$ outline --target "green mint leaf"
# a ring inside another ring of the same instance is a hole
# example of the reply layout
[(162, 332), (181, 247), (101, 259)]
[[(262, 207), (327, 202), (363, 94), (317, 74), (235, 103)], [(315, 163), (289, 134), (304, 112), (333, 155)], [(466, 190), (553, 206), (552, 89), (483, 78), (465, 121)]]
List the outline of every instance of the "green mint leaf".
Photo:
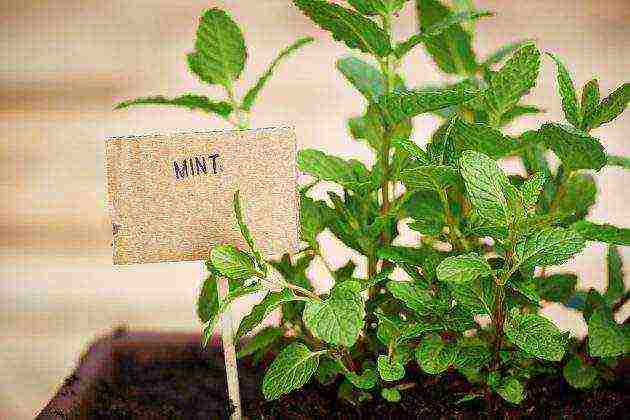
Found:
[(424, 247), (418, 248), (413, 247), (391, 246), (378, 248), (377, 254), (378, 258), (391, 261), (397, 264), (409, 264), (415, 266), (422, 266), (429, 257), (431, 251)]
[(441, 262), (437, 269), (437, 276), (440, 281), (448, 283), (456, 283), (454, 284), (469, 282), (474, 280), (480, 276), (490, 275), (492, 272), (488, 262), (482, 257), (474, 253), (465, 255), (451, 256)]
[(608, 224), (598, 224), (582, 220), (573, 224), (571, 227), (587, 240), (590, 241), (603, 242), (615, 245), (630, 246), (630, 228), (621, 228)]
[(563, 368), (563, 376), (572, 387), (579, 389), (588, 389), (594, 386), (597, 382), (599, 374), (596, 368), (584, 362), (580, 356), (576, 355), (575, 354)]
[(350, 259), (345, 265), (336, 270), (331, 273), (335, 281), (335, 283), (339, 283), (344, 281), (353, 279), (354, 272), (356, 268), (356, 264)]
[(510, 377), (502, 381), (501, 385), (496, 388), (496, 392), (504, 399), (509, 402), (515, 404), (520, 404), (525, 397), (524, 388), (520, 381), (514, 377)]
[(532, 39), (526, 39), (504, 45), (489, 55), (486, 59), (482, 64), (482, 67), (488, 68), (502, 61), (508, 56), (514, 53), (514, 52), (522, 47), (533, 43), (535, 41)]
[[(399, 147), (394, 148), (394, 153), (391, 160), (388, 179), (394, 182), (400, 180), (401, 173), (406, 170), (421, 164), (418, 160), (412, 157), (406, 152)], [(373, 174), (375, 184), (382, 183), (385, 178), (383, 173), (382, 156), (377, 161), (378, 169), (375, 168)], [(389, 216), (393, 216), (405, 202), (408, 196), (403, 196), (400, 200), (396, 201), (396, 208), (388, 212)]]
[(504, 222), (488, 220), (480, 217), (476, 213), (472, 212), (469, 217), (470, 217), (469, 224), (464, 232), (481, 237), (488, 236), (503, 241), (508, 237), (508, 229)]
[(556, 55), (549, 53), (547, 53), (555, 62), (557, 70), (557, 79), (558, 89), (562, 99), (562, 107), (567, 121), (575, 127), (580, 127), (582, 122), (580, 106), (578, 102), (576, 90), (573, 81), (569, 72), (561, 60)]
[(239, 229), (243, 237), (246, 241), (250, 250), (254, 256), (258, 265), (262, 270), (266, 272), (266, 266), (262, 255), (256, 246), (255, 242), (247, 225), (245, 221), (239, 189), (234, 192), (233, 203), (233, 207)]
[(599, 140), (577, 129), (566, 125), (555, 123), (545, 123), (538, 131), (538, 139), (555, 153), (562, 162), (567, 170), (588, 169), (600, 170), (606, 163), (607, 159), (604, 149)]
[[(584, 320), (588, 323), (592, 315), (596, 309), (606, 306), (606, 302), (604, 298), (600, 292), (592, 288), (585, 294), (583, 307), (581, 309)], [(576, 295), (579, 293), (577, 291)]]
[(520, 189), (522, 198), (523, 198), (523, 203), (525, 207), (530, 209), (534, 209), (538, 201), (540, 195), (547, 180), (547, 178), (543, 172), (537, 172), (531, 177), (522, 185)]
[(372, 400), (373, 397), (371, 393), (364, 391), (360, 389), (356, 389), (351, 382), (346, 380), (342, 381), (338, 388), (337, 397), (341, 400), (351, 404), (355, 406), (358, 406), (363, 403)]
[(260, 350), (266, 349), (284, 335), (284, 330), (276, 327), (267, 327), (248, 340), (244, 345), (241, 345), (237, 353), (239, 359), (253, 354)]
[(530, 115), (535, 115), (540, 114), (545, 112), (544, 110), (538, 107), (529, 105), (524, 105), (518, 104), (513, 107), (505, 112), (501, 117), (499, 126), (503, 127), (509, 124), (518, 118), (523, 116)]
[(630, 350), (627, 346), (627, 342), (622, 327), (614, 321), (612, 310), (608, 307), (603, 306), (594, 310), (588, 322), (588, 348), (590, 356), (601, 357), (612, 357), (622, 355)]
[[(423, 43), (427, 51), (431, 56), (436, 64), (443, 72), (451, 74), (472, 74), (477, 68), (477, 60), (472, 45), (472, 36), (459, 24), (454, 22), (442, 29), (440, 33), (425, 39)], [(428, 33), (439, 24), (446, 21), (453, 16), (452, 11), (438, 0), (417, 0), (416, 5), (421, 33)]]
[(370, 287), (375, 286), (379, 284), (384, 281), (389, 280), (389, 277), (394, 270), (394, 267), (385, 267), (378, 273), (373, 277), (362, 282), (362, 291), (368, 290)]
[(582, 251), (585, 246), (585, 242), (581, 235), (570, 229), (557, 227), (553, 228), (545, 228), (531, 233), (515, 245), (514, 257), (515, 263), (523, 269), (539, 266), (559, 265), (567, 261), (576, 254)]
[(396, 298), (402, 301), (406, 306), (414, 311), (419, 315), (430, 315), (432, 311), (432, 296), (428, 291), (413, 283), (401, 281), (389, 281), (387, 284), (387, 288), (392, 294)]
[(306, 15), (320, 27), (330, 32), (335, 40), (343, 42), (350, 48), (354, 48), (377, 57), (385, 57), (391, 53), (391, 43), (389, 35), (374, 22), (354, 11), (335, 4), (320, 0), (293, 0), (294, 4)]
[(421, 321), (418, 322), (408, 323), (402, 326), (400, 333), (397, 339), (397, 343), (403, 343), (403, 342), (421, 337), (429, 332), (435, 332), (442, 331), (443, 327), (439, 325), (435, 324), (431, 324)]
[(621, 167), (625, 169), (630, 169), (630, 159), (629, 157), (608, 155), (607, 158), (607, 165), (610, 166), (617, 166)]
[(449, 287), (455, 300), (473, 315), (492, 315), (494, 311), (494, 302), (495, 298), (494, 283), (490, 277), (480, 277), (473, 281), (464, 283), (449, 283)]
[[(543, 172), (547, 177), (551, 181), (553, 177), (546, 155), (546, 151), (543, 146), (539, 143), (537, 131), (527, 131), (520, 137), (521, 141), (525, 142), (530, 146), (521, 153), (521, 159), (526, 170), (530, 174), (538, 172)], [(555, 183), (547, 182), (539, 202), (544, 211), (548, 212), (551, 206), (551, 201), (556, 199), (555, 192)]]
[(326, 154), (320, 151), (312, 149), (307, 149), (299, 151), (297, 159), (299, 169), (303, 172), (307, 173), (321, 180), (335, 182), (344, 187), (350, 189), (356, 189), (361, 183), (352, 167), (350, 163), (338, 157)]
[[(418, 92), (431, 92), (440, 91), (451, 88), (463, 82), (457, 83), (445, 83), (433, 84), (429, 83), (425, 85), (414, 88)], [(453, 118), (457, 114), (458, 110), (458, 105), (453, 105), (432, 111), (430, 113), (442, 119), (447, 120)], [(471, 90), (478, 88), (477, 82), (469, 78), (465, 83), (469, 84)]]
[(577, 276), (570, 274), (554, 274), (546, 277), (538, 277), (533, 280), (536, 282), (536, 287), (541, 298), (547, 301), (556, 302), (567, 303), (574, 293), (577, 285)]
[(392, 143), (393, 146), (402, 150), (408, 154), (416, 160), (416, 162), (422, 166), (430, 165), (431, 162), (427, 152), (422, 149), (418, 144), (411, 140), (406, 138), (402, 138), (398, 139), (395, 139)]
[(332, 359), (327, 357), (320, 361), (316, 375), (317, 380), (323, 385), (329, 385), (333, 383), (337, 378), (339, 374), (343, 373), (344, 369), (342, 365), (335, 359)]
[(524, 296), (536, 305), (540, 305), (540, 296), (538, 293), (536, 282), (531, 278), (520, 275), (516, 275), (509, 279), (507, 283), (509, 287), (516, 291)]
[(460, 155), (456, 149), (454, 140), (452, 134), (459, 120), (458, 116), (453, 116), (448, 121), (444, 121), (433, 134), (427, 147), (427, 151), (432, 161), (437, 164), (442, 165), (446, 165), (457, 166), (457, 161)]
[(492, 73), (489, 81), (489, 85), (483, 93), (480, 99), (485, 108), (498, 117), (515, 106), (535, 85), (538, 77), (540, 65), (540, 53), (534, 44), (530, 43), (520, 47), (504, 65), (499, 71)]
[(259, 94), (281, 62), (302, 47), (314, 41), (314, 38), (310, 37), (303, 37), (281, 51), (277, 57), (272, 62), (264, 73), (260, 77), (255, 85), (251, 88), (248, 91), (244, 97), (242, 103), (241, 108), (246, 111), (250, 111)]
[(504, 331), (508, 339), (514, 344), (527, 353), (544, 360), (555, 361), (560, 361), (564, 356), (568, 339), (551, 321), (544, 317), (537, 314), (520, 314), (517, 309), (511, 312), (504, 326)]
[(602, 100), (601, 102), (592, 112), (585, 116), (585, 126), (587, 130), (594, 129), (612, 121), (622, 113), (623, 113), (630, 101), (630, 83), (624, 83), (607, 97)]
[(421, 114), (433, 112), (448, 107), (466, 102), (475, 97), (479, 92), (468, 82), (463, 82), (441, 89), (432, 89), (434, 90), (421, 89), (392, 93), (381, 96), (373, 106), (379, 111), (386, 125), (393, 126), (407, 119)]
[(494, 159), (497, 159), (518, 153), (525, 145), (521, 142), (509, 136), (505, 135), (498, 130), (483, 123), (470, 123), (460, 118), (455, 118), (452, 124), (441, 126), (432, 138), (432, 142), (443, 140), (447, 130), (449, 130), (448, 134), (453, 143), (457, 157), (459, 157), (464, 150), (471, 150), (485, 154)]
[(200, 20), (195, 43), (195, 50), (188, 55), (188, 64), (191, 71), (198, 76), (201, 81), (211, 84), (219, 84), (227, 87), (240, 77), (247, 57), (245, 42), (241, 30), (225, 11), (214, 8), (204, 12)]
[(609, 305), (614, 305), (623, 295), (625, 291), (625, 287), (623, 275), (623, 270), (621, 257), (618, 248), (613, 245), (608, 246), (607, 261), (608, 281), (607, 288), (604, 294), (604, 298)]
[(330, 295), (327, 299), (318, 301), (312, 299), (306, 303), (303, 315), (304, 324), (310, 329), (314, 336), (332, 345), (339, 345), (350, 347), (354, 345), (364, 324), (365, 310), (363, 300), (359, 294), (346, 288), (334, 287)]
[(408, 191), (421, 190), (426, 190), (441, 191), (451, 186), (457, 185), (460, 178), (458, 172), (453, 168), (449, 166), (439, 166), (431, 165), (429, 166), (419, 166), (404, 170), (400, 174), (400, 178), (404, 184)]
[(474, 319), (472, 313), (463, 305), (457, 304), (451, 308), (449, 312), (442, 316), (439, 322), (442, 324), (445, 330), (450, 330), (458, 332), (464, 332), (475, 328), (478, 326)]
[(300, 199), (300, 233), (303, 240), (308, 243), (311, 248), (318, 249), (317, 236), (325, 229), (327, 224), (326, 210), (321, 207), (326, 206), (325, 202), (319, 201), (315, 201), (308, 197), (302, 195)]
[(409, 198), (403, 207), (406, 215), (414, 219), (413, 223), (408, 223), (408, 227), (426, 235), (436, 236), (440, 234), (446, 225), (446, 220), (443, 205), (439, 197), (435, 192), (429, 191), (417, 191)]
[(213, 275), (209, 275), (204, 281), (197, 300), (197, 316), (202, 323), (208, 322), (211, 318), (215, 316), (218, 311), (219, 305), (219, 299), (216, 279)]
[(208, 312), (209, 317), (207, 321), (204, 322), (203, 329), (203, 346), (205, 347), (211, 338), (215, 327), (219, 319), (220, 314), (228, 310), (233, 301), (248, 294), (259, 292), (262, 288), (258, 283), (250, 286), (238, 286), (232, 290), (232, 286), (230, 283), (230, 291), (219, 303), (218, 307), (216, 307), (216, 311), (212, 313)]
[(574, 215), (573, 221), (581, 219), (588, 215), (589, 211), (596, 202), (597, 194), (597, 185), (594, 178), (590, 174), (578, 173), (573, 173), (563, 184), (564, 194), (556, 198), (557, 202), (556, 211), (561, 214)]
[(379, 355), (377, 361), (377, 366), (380, 376), (383, 380), (387, 382), (396, 381), (402, 379), (405, 375), (405, 369), (403, 364), (399, 361), (386, 355)]
[(293, 343), (282, 350), (267, 370), (263, 379), (262, 390), (264, 396), (266, 400), (272, 400), (301, 387), (308, 382), (317, 369), (319, 362), (319, 358), (320, 352), (312, 352), (306, 345), (299, 343)]
[(295, 263), (292, 263), (290, 254), (286, 253), (282, 257), (280, 261), (271, 261), (269, 262), (284, 278), (287, 281), (302, 287), (308, 290), (313, 290), (313, 288), (305, 273), (309, 267), (314, 258), (313, 253), (306, 253), (295, 260)]
[(329, 197), (336, 208), (330, 212), (329, 222), (328, 227), (334, 235), (346, 245), (351, 248), (365, 251), (364, 246), (368, 247), (368, 248), (372, 246), (371, 242), (366, 242), (362, 240), (362, 233), (360, 230), (361, 226), (354, 216), (351, 215), (345, 207), (342, 200), (337, 196), (335, 194), (329, 193)]
[(377, 0), (346, 0), (354, 9), (363, 14), (367, 16), (371, 16), (383, 13), (387, 13), (386, 7), (383, 1)]
[(337, 61), (337, 68), (350, 83), (370, 102), (374, 102), (386, 92), (386, 82), (381, 72), (375, 67), (356, 57), (346, 57)]
[(491, 359), (491, 353), (488, 345), (489, 344), (477, 337), (460, 337), (457, 342), (457, 355), (454, 364), (459, 369), (480, 369), (487, 366)]
[[(494, 14), (486, 11), (463, 11), (450, 14), (445, 18), (429, 27), (422, 32), (411, 36), (403, 42), (397, 44), (394, 53), (397, 58), (402, 58), (416, 46), (424, 42), (428, 44), (428, 48), (432, 48), (435, 52), (435, 47), (443, 41), (450, 42), (459, 46), (467, 47), (465, 37), (464, 38), (458, 28), (454, 28), (456, 35), (446, 33), (456, 25), (464, 23), (471, 22), (484, 17), (494, 16)], [(450, 55), (457, 55), (459, 51), (449, 51)], [(445, 34), (444, 39), (439, 36)], [(467, 51), (463, 53), (467, 56)], [(445, 59), (447, 60), (451, 58), (451, 57)]]
[(205, 96), (192, 94), (187, 94), (173, 98), (169, 98), (162, 96), (157, 96), (143, 97), (125, 101), (118, 103), (114, 109), (124, 109), (132, 106), (147, 105), (164, 105), (180, 107), (192, 110), (198, 110), (217, 115), (223, 118), (227, 118), (232, 113), (233, 109), (232, 105), (223, 101), (214, 101)]
[(280, 307), (284, 303), (289, 302), (295, 299), (295, 294), (289, 289), (285, 289), (280, 292), (269, 292), (259, 303), (254, 306), (249, 314), (243, 317), (235, 335), (236, 340), (240, 339), (259, 325), (276, 309)]
[(582, 92), (581, 102), (582, 118), (582, 128), (586, 130), (588, 129), (587, 122), (591, 119), (593, 114), (596, 112), (600, 102), (600, 93), (599, 84), (597, 79), (592, 79), (584, 85)]
[(356, 387), (360, 389), (368, 390), (374, 388), (378, 380), (378, 376), (377, 371), (370, 367), (364, 369), (363, 373), (359, 375), (355, 372), (346, 371), (344, 374), (347, 379)]
[(349, 130), (352, 137), (357, 140), (365, 140), (374, 150), (381, 150), (384, 131), (379, 115), (375, 112), (368, 111), (362, 116), (348, 119), (347, 124)]
[(390, 402), (399, 402), (401, 399), (401, 395), (399, 390), (395, 388), (383, 388), (381, 391), (381, 396), (386, 400)]
[(487, 381), (488, 387), (492, 390), (496, 390), (496, 388), (500, 385), (501, 379), (501, 373), (496, 371), (490, 371), (489, 373), (488, 371)]
[(385, 314), (380, 311), (376, 311), (375, 314), (378, 320), (377, 337), (381, 343), (387, 346), (393, 341), (397, 339), (400, 333), (400, 328), (402, 327), (403, 323), (402, 319), (398, 316)]
[[(424, 288), (429, 288), (432, 281), (436, 279), (435, 270), (444, 257), (444, 255), (435, 250), (430, 249), (427, 254), (427, 256), (422, 266), (415, 266), (405, 263), (398, 263), (399, 267), (411, 278), (413, 282)], [(417, 270), (422, 269), (422, 274)]]
[(509, 182), (503, 186), (503, 188), (507, 203), (507, 217), (506, 222), (517, 228), (523, 225), (527, 218), (527, 213), (520, 190), (510, 182)]
[(222, 275), (231, 279), (240, 280), (244, 280), (255, 276), (258, 272), (251, 258), (245, 253), (237, 249), (232, 245), (221, 245), (212, 249), (210, 256), (210, 260), (212, 264)]
[(509, 213), (508, 202), (504, 193), (504, 186), (510, 183), (508, 178), (493, 159), (483, 154), (469, 150), (463, 152), (459, 162), (461, 175), (464, 179), (468, 197), (476, 211), (477, 214), (483, 218), (503, 223), (507, 221)]
[(367, 16), (380, 15), (382, 16), (398, 12), (408, 0), (346, 0), (350, 4), (358, 11)]
[(432, 334), (423, 339), (420, 344), (415, 353), (416, 359), (423, 371), (429, 374), (436, 375), (445, 371), (455, 362), (457, 354), (457, 347), (452, 344), (448, 344), (441, 339), (438, 335)]

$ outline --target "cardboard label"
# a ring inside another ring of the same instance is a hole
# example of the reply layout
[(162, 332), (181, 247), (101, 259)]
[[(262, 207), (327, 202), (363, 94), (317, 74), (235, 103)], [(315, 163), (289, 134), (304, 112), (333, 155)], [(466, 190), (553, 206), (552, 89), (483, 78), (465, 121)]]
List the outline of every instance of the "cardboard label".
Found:
[(295, 133), (291, 128), (271, 128), (256, 130), (182, 133), (110, 138), (106, 142), (106, 166), (109, 202), (112, 221), (114, 264), (122, 264), (201, 260), (208, 258), (211, 248), (224, 242), (245, 248), (246, 244), (239, 231), (233, 209), (233, 196), (236, 189), (240, 190), (245, 220), (262, 252), (270, 256), (298, 249), (298, 201)]

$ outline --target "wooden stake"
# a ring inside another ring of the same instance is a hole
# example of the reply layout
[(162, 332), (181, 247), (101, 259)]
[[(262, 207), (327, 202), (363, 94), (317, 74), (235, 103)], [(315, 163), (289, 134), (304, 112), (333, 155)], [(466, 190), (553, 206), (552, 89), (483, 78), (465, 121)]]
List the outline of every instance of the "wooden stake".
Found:
[[(223, 350), (226, 374), (228, 390), (228, 394), (233, 411), (231, 416), (231, 420), (242, 420), (240, 393), (236, 354), (234, 343), (233, 320), (230, 308), (221, 314), (221, 329)], [(229, 284), (227, 278), (221, 277), (218, 280), (219, 295), (223, 298), (229, 293)]]

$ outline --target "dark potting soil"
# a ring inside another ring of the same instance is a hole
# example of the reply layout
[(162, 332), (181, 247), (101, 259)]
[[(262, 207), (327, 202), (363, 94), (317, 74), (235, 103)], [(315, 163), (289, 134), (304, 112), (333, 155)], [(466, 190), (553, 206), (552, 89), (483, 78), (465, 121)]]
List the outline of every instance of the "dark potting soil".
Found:
[[(402, 392), (402, 400), (398, 403), (390, 403), (377, 396), (357, 407), (337, 398), (336, 386), (323, 386), (313, 381), (302, 390), (296, 391), (276, 401), (264, 402), (259, 390), (264, 367), (241, 363), (240, 370), (244, 413), (248, 419), (391, 419), (424, 418), (483, 418), (488, 416), (483, 399), (457, 404), (457, 400), (468, 390), (467, 381), (453, 372), (437, 378), (409, 371), (406, 379), (416, 381), (418, 385)], [(228, 417), (229, 409), (226, 403), (225, 378), (222, 366), (200, 358), (184, 361), (138, 363), (122, 358), (114, 382), (101, 381), (97, 386), (96, 399), (89, 409), (88, 419), (223, 419)], [(630, 418), (630, 380), (626, 377), (609, 386), (586, 392), (579, 392), (572, 388), (561, 378), (542, 377), (531, 381), (528, 387), (526, 400), (518, 407), (500, 401), (500, 417), (547, 418), (596, 418), (617, 419)]]

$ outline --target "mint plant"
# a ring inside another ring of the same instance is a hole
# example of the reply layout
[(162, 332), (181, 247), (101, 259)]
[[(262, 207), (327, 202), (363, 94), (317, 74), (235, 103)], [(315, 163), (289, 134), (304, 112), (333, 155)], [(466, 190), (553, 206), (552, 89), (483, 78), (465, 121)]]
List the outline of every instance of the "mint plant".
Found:
[[(236, 299), (262, 291), (264, 296), (242, 320), (234, 338), (254, 332), (239, 348), (239, 356), (258, 361), (275, 354), (262, 382), (263, 397), (274, 400), (314, 380), (326, 384), (339, 383), (339, 396), (355, 404), (374, 397), (398, 402), (419, 377), (410, 375), (414, 363), (429, 376), (455, 370), (469, 380), (471, 392), (461, 396), (461, 402), (481, 397), (496, 411), (498, 398), (517, 405), (526, 397), (527, 380), (539, 374), (563, 375), (574, 388), (593, 387), (611, 378), (616, 359), (630, 353), (630, 331), (618, 314), (630, 294), (624, 282), (617, 246), (630, 246), (630, 230), (590, 220), (588, 214), (598, 195), (594, 176), (606, 164), (630, 168), (630, 158), (608, 155), (595, 131), (623, 113), (630, 99), (630, 84), (625, 83), (602, 99), (596, 78), (586, 83), (580, 96), (568, 70), (558, 56), (547, 54), (556, 68), (558, 91), (566, 121), (542, 123), (539, 128), (516, 135), (505, 134), (504, 128), (521, 116), (542, 114), (542, 110), (524, 100), (536, 85), (543, 56), (531, 40), (516, 41), (483, 58), (474, 51), (475, 21), (493, 14), (475, 9), (471, 1), (416, 0), (413, 8), (406, 0), (349, 0), (343, 5), (322, 0), (293, 0), (294, 5), (322, 29), (357, 54), (338, 59), (336, 68), (365, 99), (365, 107), (347, 122), (352, 139), (364, 142), (375, 152), (371, 168), (356, 160), (345, 160), (317, 150), (301, 150), (298, 156), (299, 168), (315, 180), (300, 190), (301, 252), (273, 261), (264, 260), (243, 220), (238, 192), (234, 200), (236, 220), (247, 242), (247, 251), (226, 244), (213, 249), (207, 265), (210, 274), (203, 284), (197, 305), (207, 341), (220, 315)], [(226, 13), (213, 9), (202, 17), (194, 50), (188, 57), (189, 69), (206, 83), (223, 85), (228, 100), (217, 101), (191, 94), (176, 98), (149, 97), (118, 105), (167, 104), (202, 110), (232, 121), (235, 127), (247, 127), (247, 113), (279, 60), (311, 40), (306, 38), (287, 48), (239, 103), (232, 87), (242, 71), (246, 55), (240, 31)], [(548, 268), (563, 264), (584, 249), (588, 240), (609, 244), (608, 262), (609, 284), (605, 292), (577, 290), (578, 276), (568, 273), (547, 274)], [(368, 275), (358, 278), (353, 261), (333, 270), (323, 256), (318, 237), (325, 229), (364, 257)], [(570, 336), (539, 312), (545, 301), (559, 302), (583, 312), (589, 331), (584, 341)], [(448, 82), (409, 88), (400, 70), (403, 60), (416, 60), (418, 49), (424, 48)], [(395, 40), (391, 32), (397, 15), (414, 8), (420, 30), (407, 39)], [(317, 293), (306, 271), (315, 259), (322, 261), (335, 282), (327, 293)], [(413, 117), (425, 114), (439, 116), (440, 124), (428, 140), (413, 138)], [(336, 183), (342, 193), (328, 192), (327, 200), (312, 199), (311, 188), (321, 180)], [(405, 224), (421, 237), (414, 246), (397, 246), (394, 241)], [(507, 174), (498, 163), (504, 159), (518, 159), (524, 170)], [(230, 292), (220, 299), (215, 280), (220, 276), (230, 278)], [(280, 325), (258, 328), (275, 309), (281, 312)]]

